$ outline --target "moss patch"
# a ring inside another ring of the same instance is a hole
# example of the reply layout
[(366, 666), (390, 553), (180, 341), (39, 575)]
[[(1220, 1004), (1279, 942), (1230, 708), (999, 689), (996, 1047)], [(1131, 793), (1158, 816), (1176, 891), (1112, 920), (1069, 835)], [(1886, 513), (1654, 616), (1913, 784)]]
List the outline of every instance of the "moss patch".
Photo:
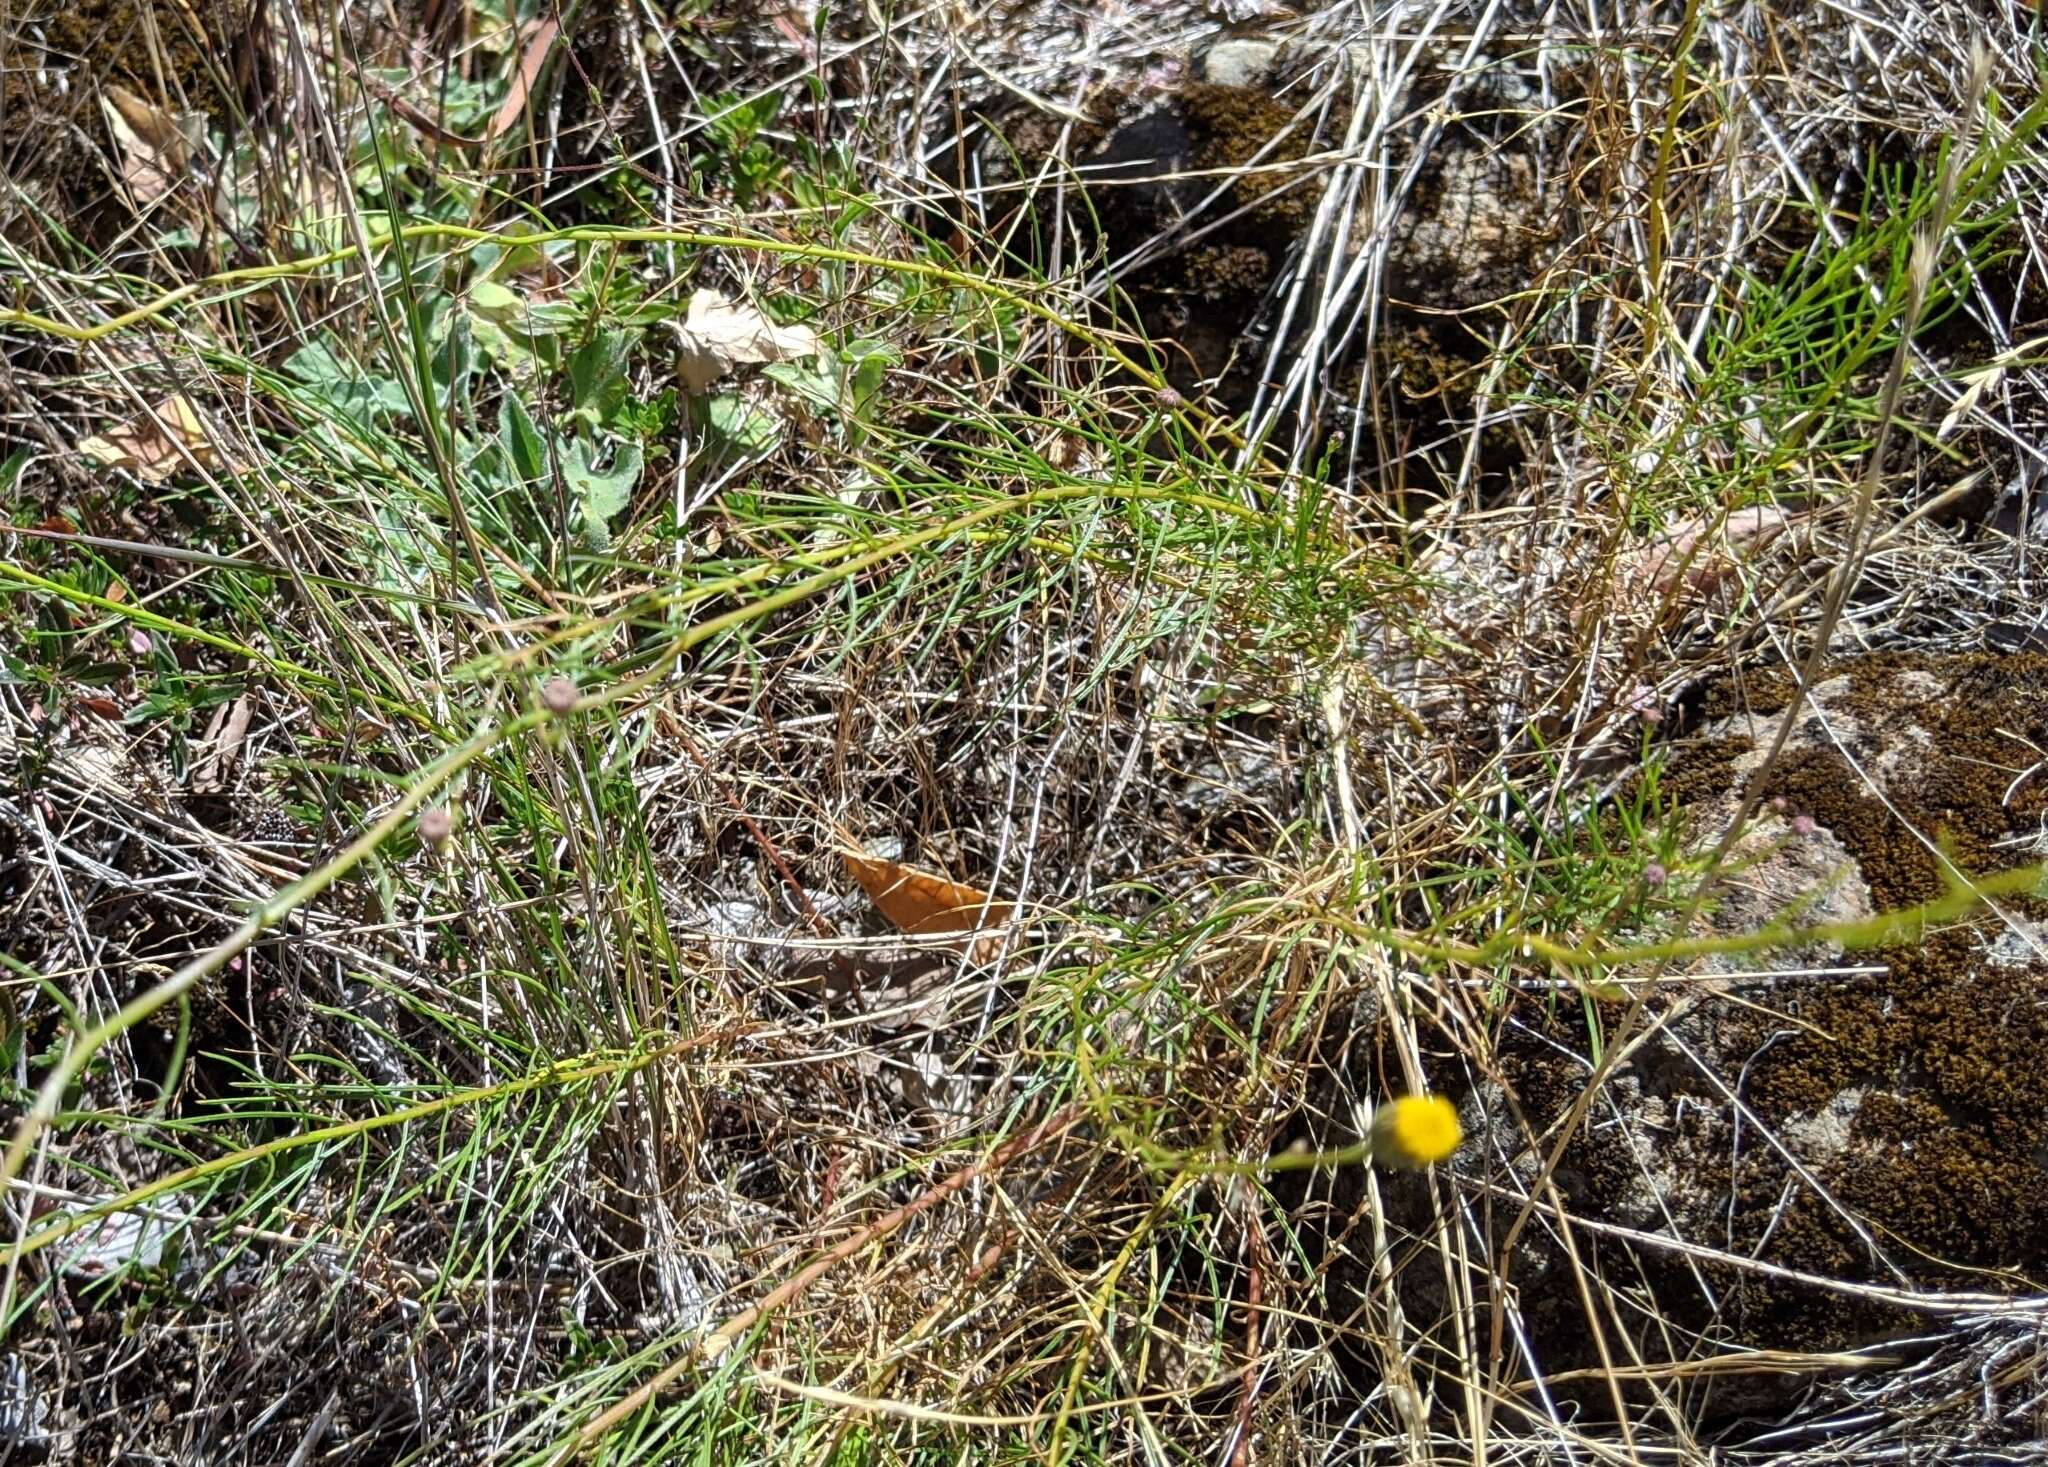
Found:
[[(1930, 932), (1923, 941), (1854, 957), (1878, 973), (1751, 980), (1728, 996), (1670, 993), (1655, 1001), (1669, 1027), (1619, 1070), (1565, 1156), (1557, 1178), (1575, 1210), (1593, 1219), (1682, 1236), (1721, 1253), (1846, 1282), (1921, 1289), (2022, 1290), (2048, 1281), (2048, 966), (1995, 917)], [(1808, 815), (1846, 848), (1879, 909), (1924, 902), (1945, 890), (1938, 861), (1920, 836), (1943, 842), (1963, 869), (1984, 874), (2040, 860), (2039, 835), (2048, 824), (2048, 777), (2025, 773), (2048, 744), (2048, 656), (1871, 656), (1829, 670), (1777, 767), (1760, 777), (1766, 824)], [(1806, 1286), (1720, 1262), (1594, 1239), (1594, 1266), (1677, 1327), (1639, 1332), (1645, 1354), (1664, 1359), (1688, 1337), (1782, 1350), (1844, 1349), (1914, 1322), (1852, 1294)], [(1675, 761), (1666, 786), (1703, 815), (1694, 842), (1709, 847), (1791, 692), (1782, 678), (1712, 691), (1707, 715), (1752, 714), (1717, 725)], [(1533, 1125), (1544, 1127), (1575, 1103), (1590, 1072), (1589, 1026), (1580, 1005), (1525, 1003), (1504, 1035), (1499, 1072)], [(1538, 1355), (1552, 1371), (1590, 1365), (1590, 1338), (1560, 1259), (1530, 1258), (1521, 1285), (1539, 1330)], [(2048, 900), (2022, 897), (2000, 903), (2016, 920), (2040, 922)], [(1739, 1090), (1748, 1114), (1738, 1119), (1725, 1090)], [(1609, 1033), (1616, 1012), (1597, 1007)]]
[[(1828, 1180), (1832, 1191), (1907, 1255), (1893, 1259), (1929, 1283), (1964, 1282), (1972, 1269), (2009, 1270), (2048, 1279), (2048, 1177), (2036, 1154), (2048, 1127), (2048, 964), (1994, 960), (1989, 950), (2000, 928), (1980, 920), (1877, 955), (1883, 974), (1817, 989), (1800, 1006), (1799, 1016), (1818, 1028), (1772, 1050), (1755, 1070), (1755, 1094), (1769, 1114), (1810, 1112), (1850, 1086), (1871, 1090), (1855, 1116), (1854, 1144)], [(1881, 908), (1928, 901), (1946, 889), (1939, 861), (1919, 836), (1936, 839), (1964, 871), (1989, 874), (2039, 859), (2032, 842), (2048, 816), (2048, 780), (2017, 780), (2048, 735), (2048, 657), (1872, 657), (1847, 666), (1849, 688), (1839, 705), (1869, 729), (1916, 728), (1930, 737), (1885, 785), (1890, 807), (1870, 794), (1842, 752), (1815, 746), (1786, 759), (1763, 787), (1834, 831), (1857, 859)], [(1780, 1251), (1793, 1267), (1842, 1266), (1852, 1238), (1843, 1220), (1810, 1207), (1816, 1224), (1785, 1240)], [(2012, 913), (2038, 917), (2048, 903), (2024, 898), (2001, 903)]]
[(44, 0), (28, 8), (42, 36), (43, 65), (79, 72), (94, 85), (118, 81), (145, 97), (163, 99), (173, 108), (189, 107), (219, 113), (225, 100), (216, 79), (216, 70), (230, 70), (231, 40), (243, 33), (243, 7), (224, 0), (202, 0), (191, 6), (158, 4), (151, 0), (82, 0), (53, 5)]
[[(983, 120), (987, 135), (976, 150), (982, 178), (1013, 199), (1018, 185), (1039, 180), (1034, 209), (1011, 233), (1026, 266), (1045, 268), (1060, 204), (1072, 244), (1059, 258), (1083, 254), (1120, 262), (1164, 237), (1193, 234), (1191, 242), (1121, 274), (1125, 311), (1162, 350), (1166, 380), (1185, 394), (1202, 384), (1228, 412), (1245, 411), (1261, 390), (1268, 359), (1287, 360), (1264, 331), (1278, 282), (1323, 198), (1322, 179), (1306, 175), (1310, 156), (1339, 142), (1349, 122), (1341, 107), (1322, 117), (1256, 87), (1194, 82), (1150, 98), (1116, 86), (1097, 90), (1079, 120), (1016, 107)], [(1394, 414), (1368, 413), (1375, 441), (1358, 445), (1360, 468), (1394, 480), (1419, 509), (1460, 471), (1478, 392), (1499, 335), (1502, 305), (1533, 285), (1557, 239), (1556, 211), (1540, 207), (1533, 141), (1503, 121), (1534, 105), (1506, 63), (1480, 77), (1464, 74), (1459, 115), (1439, 134), (1393, 229), (1370, 367), (1375, 384), (1391, 384)], [(1521, 462), (1521, 440), (1505, 425), (1481, 432), (1475, 469), (1482, 480), (1501, 483)], [(1368, 364), (1364, 350), (1325, 363), (1327, 397), (1346, 404), (1360, 396)], [(1527, 367), (1512, 363), (1493, 385), (1496, 403), (1531, 380)], [(1463, 64), (1446, 54), (1442, 72), (1418, 82), (1413, 106)], [(941, 177), (962, 178), (964, 159), (939, 159)], [(1065, 190), (1050, 186), (1069, 167)]]
[[(1012, 225), (1013, 248), (1028, 269), (1046, 269), (1054, 258), (1052, 230), (1063, 226), (1070, 236), (1062, 260), (1090, 255), (1117, 262), (1187, 230), (1197, 237), (1121, 274), (1125, 310), (1163, 350), (1166, 379), (1183, 392), (1206, 382), (1233, 411), (1247, 406), (1255, 395), (1266, 349), (1250, 332), (1292, 249), (1314, 212), (1321, 187), (1298, 166), (1345, 122), (1341, 114), (1319, 121), (1258, 88), (1194, 82), (1148, 97), (1115, 85), (1096, 89), (1078, 120), (1015, 107), (985, 117), (978, 153), (983, 180), (1007, 189), (1038, 180), (1030, 215), (998, 222), (997, 235)], [(934, 167), (943, 178), (959, 176), (960, 161), (941, 158)]]
[(1123, 283), (1147, 333), (1156, 342), (1172, 343), (1166, 363), (1168, 380), (1184, 392), (1207, 380), (1233, 410), (1248, 406), (1259, 387), (1265, 347), (1247, 333), (1312, 212), (1319, 190), (1287, 165), (1299, 163), (1315, 142), (1313, 119), (1296, 120), (1293, 109), (1254, 89), (1193, 83), (1113, 131), (1081, 166), (1092, 182), (1087, 193), (1108, 258), (1117, 259), (1178, 228), (1188, 219), (1219, 222), (1193, 245), (1128, 274)]
[[(107, 85), (118, 85), (171, 113), (194, 109), (224, 120), (234, 111), (224, 87), (247, 86), (255, 68), (268, 64), (247, 42), (247, 8), (230, 0), (198, 0), (192, 5), (159, 4), (152, 0), (78, 0), (78, 4), (33, 0), (0, 31), (0, 63), (9, 77), (7, 138), (0, 148), (9, 177), (22, 184), (37, 209), (54, 217), (77, 237), (97, 246), (116, 238), (133, 218), (111, 181), (119, 162), (103, 152), (112, 145), (98, 100)], [(23, 237), (40, 227), (33, 210), (0, 203), (0, 224)]]

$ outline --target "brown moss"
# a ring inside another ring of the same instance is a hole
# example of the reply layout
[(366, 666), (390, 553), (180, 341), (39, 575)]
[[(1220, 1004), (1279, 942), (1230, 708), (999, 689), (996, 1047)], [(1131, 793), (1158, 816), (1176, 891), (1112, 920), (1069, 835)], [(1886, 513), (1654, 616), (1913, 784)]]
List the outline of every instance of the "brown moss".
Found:
[[(1812, 1114), (1852, 1087), (1868, 1090), (1856, 1113), (1855, 1145), (1826, 1181), (1840, 1199), (1933, 1269), (2012, 1268), (2048, 1273), (2048, 1179), (2034, 1154), (2048, 1121), (2048, 967), (1989, 962), (1985, 927), (1965, 924), (1880, 954), (1883, 974), (1817, 988), (1797, 1005), (1796, 1016), (1814, 1027), (1773, 1048), (1755, 1068), (1755, 1094), (1768, 1115)], [(2039, 830), (2048, 792), (2015, 784), (2015, 753), (2048, 737), (2048, 658), (1879, 656), (1845, 665), (1848, 695), (1834, 704), (1874, 739), (1923, 729), (1928, 744), (1878, 800), (1842, 753), (1822, 743), (1785, 756), (1762, 789), (1829, 828), (1855, 857), (1879, 909), (1934, 900), (1946, 889), (1940, 865), (1919, 835), (1935, 836), (1964, 870), (1982, 873), (2011, 868), (2029, 857), (2027, 836)], [(1839, 1267), (1849, 1243), (1847, 1225), (1831, 1215), (1798, 1246), (1780, 1245), (1780, 1255), (1795, 1268)], [(2019, 898), (2007, 910), (2038, 905)]]
[(1230, 208), (1251, 207), (1244, 230), (1270, 238), (1292, 239), (1310, 222), (1319, 191), (1301, 182), (1297, 171), (1287, 167), (1308, 155), (1314, 132), (1311, 120), (1296, 122), (1295, 109), (1256, 89), (1199, 83), (1183, 87), (1179, 99), (1193, 145), (1196, 167), (1220, 173), (1248, 169), (1232, 186), (1229, 197)]
[(111, 146), (99, 103), (105, 87), (118, 84), (166, 113), (198, 111), (223, 121), (236, 113), (234, 102), (266, 91), (269, 56), (249, 39), (252, 13), (244, 0), (204, 0), (174, 5), (151, 0), (34, 0), (0, 29), (0, 65), (8, 74), (6, 138), (0, 145), (0, 163), (29, 200), (0, 203), (0, 226), (23, 239), (42, 229), (44, 216), (56, 219), (70, 236), (97, 248), (116, 240), (132, 222), (132, 211), (111, 181), (119, 162), (103, 151)]
[[(1256, 365), (1264, 351), (1249, 350), (1247, 334), (1294, 242), (1312, 215), (1320, 191), (1293, 168), (1319, 144), (1314, 118), (1296, 120), (1294, 108), (1255, 88), (1193, 83), (1149, 100), (1117, 87), (1098, 88), (1089, 98), (1085, 122), (1014, 107), (986, 120), (988, 137), (980, 149), (982, 173), (997, 184), (1031, 179), (1055, 158), (1071, 161), (1081, 187), (1078, 207), (1073, 188), (1065, 192), (1065, 225), (1091, 231), (1102, 256), (1115, 261), (1193, 221), (1206, 226), (1198, 242), (1126, 274), (1120, 282), (1147, 335), (1167, 349), (1167, 380), (1184, 391), (1206, 382), (1233, 408), (1248, 403), (1257, 386)], [(1037, 217), (1016, 233), (1029, 263), (1042, 268), (1051, 257), (1043, 242), (1054, 225), (1057, 191), (1047, 189), (1036, 197)], [(958, 164), (941, 158), (935, 168), (943, 177), (958, 174)]]
[(1781, 669), (1774, 668), (1715, 681), (1702, 691), (1699, 701), (1699, 716), (1712, 721), (1744, 714), (1758, 717), (1768, 717), (1783, 709), (1789, 701), (1794, 685), (1792, 678)]
[[(1001, 184), (1031, 178), (1056, 154), (1073, 163), (1082, 184), (1083, 208), (1066, 189), (1066, 227), (1091, 224), (1104, 257), (1114, 260), (1194, 222), (1204, 232), (1193, 248), (1155, 260), (1120, 280), (1145, 334), (1165, 349), (1166, 379), (1185, 393), (1200, 385), (1233, 412), (1250, 406), (1274, 348), (1254, 330), (1288, 258), (1315, 213), (1322, 189), (1298, 167), (1348, 125), (1341, 106), (1320, 119), (1260, 89), (1194, 82), (1148, 101), (1124, 89), (1097, 90), (1084, 123), (1015, 108), (989, 123), (992, 141), (981, 150), (984, 175)], [(1534, 284), (1540, 258), (1556, 240), (1555, 216), (1538, 207), (1535, 160), (1527, 147), (1459, 126), (1427, 158), (1389, 257), (1387, 314), (1377, 340), (1374, 381), (1399, 383), (1403, 406), (1376, 451), (1424, 503), (1463, 456), (1445, 445), (1462, 444), (1498, 326), (1496, 304)], [(1511, 426), (1495, 425), (1480, 433), (1477, 473), (1486, 483), (1502, 483), (1523, 460), (1522, 442)], [(1360, 359), (1325, 364), (1347, 400), (1363, 385)], [(1517, 362), (1495, 383), (1496, 392), (1512, 395), (1529, 380), (1529, 367)], [(1052, 226), (1053, 189), (1038, 197), (1037, 239)], [(1024, 251), (1036, 264), (1051, 257), (1042, 246)], [(959, 167), (942, 158), (938, 172), (958, 175)], [(1031, 240), (1030, 226), (1011, 237)]]
[(1947, 845), (1952, 860), (1966, 872), (1986, 873), (2023, 864), (2026, 852), (2014, 839), (2037, 831), (2048, 806), (2048, 780), (2022, 781), (2008, 804), (2005, 793), (2032, 757), (2018, 757), (2048, 734), (2048, 657), (1984, 655), (1953, 658), (1887, 655), (1864, 658), (1831, 671), (1828, 678), (1847, 677), (1849, 694), (1836, 705), (1867, 730), (1866, 740), (1907, 725), (1925, 731), (1929, 742), (1907, 777), (1891, 780), (1891, 809), (1868, 793), (1864, 780), (1846, 758), (1818, 737), (1817, 747), (1787, 756), (1770, 775), (1761, 793), (1779, 797), (1834, 831), (1857, 857), (1880, 907), (1931, 901), (1945, 890), (1938, 863), (1915, 832)]
[[(1617, 1075), (1602, 1107), (1620, 1106), (1661, 1180), (1655, 1211), (1644, 1213), (1645, 1158), (1615, 1125), (1590, 1125), (1565, 1148), (1558, 1180), (1574, 1207), (1593, 1217), (1659, 1228), (1667, 1215), (1693, 1240), (1794, 1270), (1849, 1282), (1897, 1283), (1892, 1266), (1915, 1288), (2041, 1288), (2048, 1274), (2048, 965), (1992, 950), (2001, 922), (1960, 921), (1911, 944), (1857, 957), (1882, 971), (1830, 980), (1795, 979), (1736, 1004), (1709, 1000), (1672, 1015), (1672, 1031), (1741, 1093), (1753, 1117), (1799, 1154), (1828, 1196), (1817, 1194), (1746, 1121), (1738, 1137), (1726, 1099), (1677, 1048), (1652, 1040)], [(2048, 817), (2048, 779), (2015, 780), (2048, 744), (2048, 656), (1873, 656), (1842, 663), (1821, 679), (1822, 708), (1755, 792), (1815, 818), (1851, 853), (1878, 909), (1920, 903), (1945, 891), (1938, 861), (1915, 832), (1941, 837), (1966, 871), (1991, 872), (2039, 859), (2033, 844)], [(1597, 1243), (1604, 1273), (1640, 1282), (1673, 1325), (1767, 1348), (1824, 1349), (1856, 1344), (1900, 1326), (1903, 1318), (1856, 1297), (1657, 1253)], [(1577, 1100), (1594, 1046), (1580, 1004), (1524, 1005), (1501, 1043), (1500, 1074), (1539, 1131)], [(1663, 785), (1680, 803), (1725, 808), (1748, 737), (1705, 739), (1676, 760)], [(1786, 679), (1755, 678), (1707, 693), (1708, 714), (1781, 712), (1790, 697)], [(1588, 1363), (1584, 1323), (1566, 1295), (1539, 1342), (1552, 1369)], [(2039, 918), (2048, 902), (2022, 896), (2001, 901), (2007, 912)], [(1541, 1277), (1521, 1282), (1526, 1298), (1545, 1287)], [(1870, 794), (1866, 774), (1880, 779), (1886, 799)], [(1884, 1259), (1839, 1209), (1848, 1209)]]
[[(245, 33), (245, 7), (227, 0), (199, 0), (193, 5), (162, 4), (149, 0), (70, 0), (61, 4), (33, 0), (20, 20), (33, 20), (41, 37), (42, 65), (59, 70), (78, 69), (93, 83), (120, 82), (146, 98), (154, 98), (177, 110), (189, 108), (221, 114), (226, 100), (220, 84), (230, 76), (231, 40)], [(29, 32), (12, 27), (19, 43)]]
[(1753, 740), (1743, 735), (1701, 741), (1687, 750), (1685, 756), (1659, 777), (1658, 786), (1660, 794), (1675, 807), (1689, 806), (1712, 798), (1730, 786), (1737, 761), (1755, 748)]

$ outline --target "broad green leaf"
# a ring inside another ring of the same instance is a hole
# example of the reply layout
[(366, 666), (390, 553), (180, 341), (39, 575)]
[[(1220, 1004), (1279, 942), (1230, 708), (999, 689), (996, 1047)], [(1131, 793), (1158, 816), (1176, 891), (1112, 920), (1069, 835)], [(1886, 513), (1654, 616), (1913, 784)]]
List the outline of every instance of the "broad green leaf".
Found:
[(568, 362), (573, 407), (599, 425), (608, 424), (626, 397), (625, 363), (632, 339), (627, 333), (601, 330), (572, 353)]
[(602, 469), (597, 465), (598, 448), (587, 438), (580, 436), (571, 441), (560, 457), (562, 477), (579, 508), (582, 530), (591, 547), (602, 550), (610, 547), (610, 521), (627, 507), (644, 465), (640, 445), (629, 442), (617, 445), (610, 469)]
[(763, 368), (763, 375), (793, 391), (810, 403), (821, 413), (838, 414), (846, 405), (843, 400), (841, 374), (829, 355), (821, 355), (812, 361), (777, 363)]
[(897, 349), (887, 343), (868, 339), (860, 339), (848, 344), (843, 354), (849, 368), (849, 379), (856, 414), (862, 413), (882, 386), (888, 368), (901, 360)]
[(316, 340), (293, 354), (284, 364), (285, 370), (307, 386), (315, 396), (350, 416), (365, 418), (381, 414), (403, 414), (411, 407), (401, 384), (389, 378), (363, 372), (337, 355), (325, 342)]
[(25, 468), (33, 455), (29, 448), (19, 448), (6, 458), (5, 463), (0, 463), (0, 495), (10, 493), (18, 482)]
[(518, 314), (523, 305), (523, 296), (498, 282), (486, 279), (475, 282), (469, 290), (469, 303), (472, 310), (481, 314), (497, 316)]
[(546, 440), (520, 400), (509, 392), (500, 405), (500, 441), (507, 461), (522, 481), (533, 482), (546, 477), (549, 471), (549, 459)]
[(745, 459), (760, 457), (773, 450), (780, 441), (784, 429), (781, 419), (746, 400), (737, 393), (726, 393), (703, 400), (703, 418), (714, 448), (727, 457)]

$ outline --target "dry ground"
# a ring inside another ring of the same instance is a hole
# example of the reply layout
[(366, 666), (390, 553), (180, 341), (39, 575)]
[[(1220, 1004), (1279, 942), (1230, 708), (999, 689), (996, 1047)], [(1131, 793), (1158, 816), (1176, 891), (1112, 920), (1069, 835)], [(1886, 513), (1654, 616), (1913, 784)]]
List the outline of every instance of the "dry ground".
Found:
[[(346, 6), (22, 0), (0, 17), (0, 488), (0, 1106), (7, 1127), (0, 1462), (1839, 1462), (2048, 1460), (2048, 846), (2048, 315), (2042, 18), (2010, 0), (1853, 4), (1133, 4)], [(1425, 1172), (1374, 1166), (1363, 1143), (1373, 1105), (1415, 1091), (1458, 1102), (1466, 1144)]]

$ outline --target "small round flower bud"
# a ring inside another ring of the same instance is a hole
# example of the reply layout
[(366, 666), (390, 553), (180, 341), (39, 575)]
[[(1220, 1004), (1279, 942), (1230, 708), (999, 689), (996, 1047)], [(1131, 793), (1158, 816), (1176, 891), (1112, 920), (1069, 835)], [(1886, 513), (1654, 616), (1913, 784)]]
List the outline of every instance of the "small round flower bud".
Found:
[(447, 807), (437, 806), (423, 811), (418, 818), (417, 827), (420, 838), (426, 843), (437, 848), (444, 846), (452, 835), (454, 823), (452, 814)]
[(1790, 829), (1795, 836), (1802, 837), (1812, 836), (1818, 828), (1817, 823), (1812, 816), (1805, 814), (1794, 816), (1790, 823)]
[(542, 701), (548, 710), (558, 716), (565, 716), (574, 710), (579, 695), (573, 681), (565, 677), (557, 676), (548, 680), (542, 691)]
[(1663, 864), (1654, 861), (1647, 864), (1643, 871), (1643, 882), (1652, 889), (1661, 887), (1667, 882), (1669, 873)]
[(1178, 409), (1185, 405), (1185, 399), (1179, 391), (1169, 386), (1159, 389), (1156, 395), (1156, 403), (1161, 410), (1170, 412)]

